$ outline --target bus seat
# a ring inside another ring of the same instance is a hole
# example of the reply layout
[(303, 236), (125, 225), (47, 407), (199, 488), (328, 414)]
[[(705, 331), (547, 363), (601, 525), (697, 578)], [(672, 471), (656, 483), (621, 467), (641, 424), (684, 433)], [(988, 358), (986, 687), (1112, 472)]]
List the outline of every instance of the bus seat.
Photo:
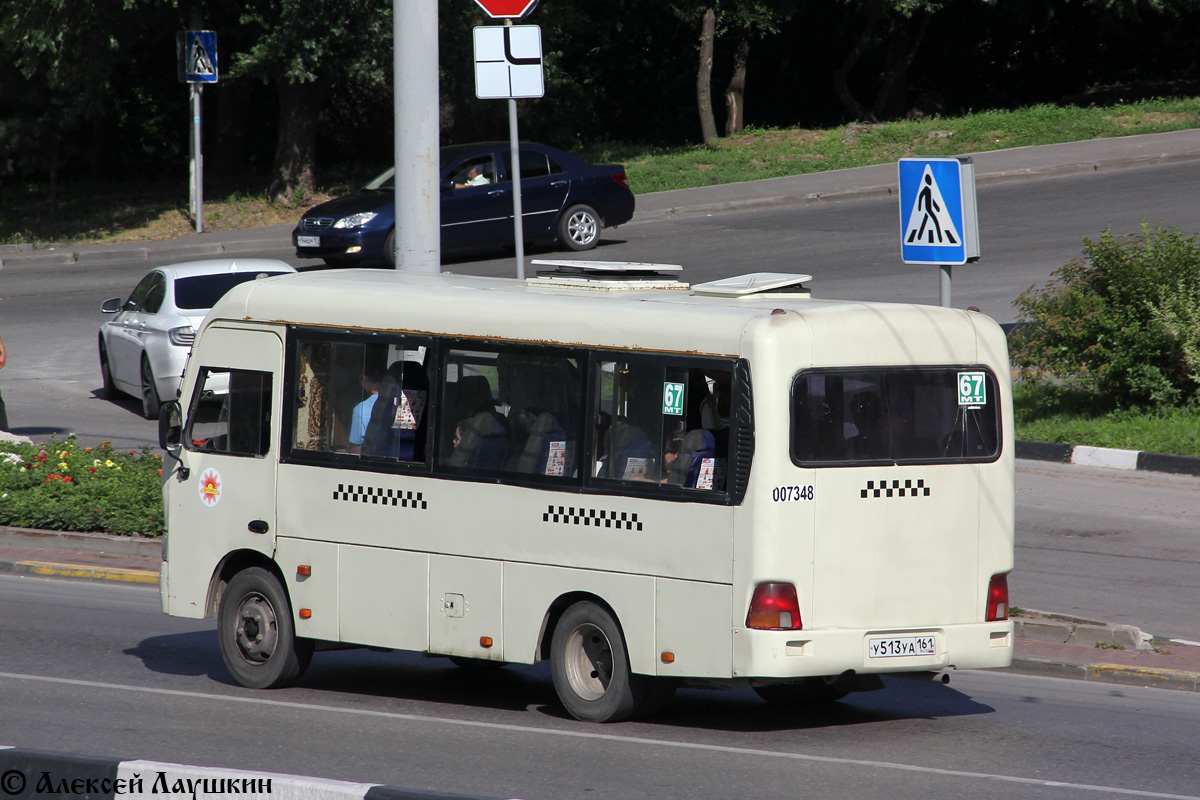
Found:
[(714, 431), (706, 429), (698, 429), (689, 432), (683, 437), (678, 462), (686, 468), (682, 485), (687, 488), (718, 489), (723, 488), (723, 465), (724, 459), (719, 457), (719, 449), (718, 436)]
[(483, 411), (470, 418), (464, 427), (459, 444), (454, 450), (449, 461), (449, 466), (455, 466), (491, 470), (499, 470), (505, 467), (509, 450), (509, 432), (507, 426), (500, 415), (494, 412)]
[[(529, 427), (524, 443), (520, 450), (509, 459), (508, 466), (509, 471), (525, 474), (554, 475), (572, 475), (574, 454), (572, 444), (568, 442), (566, 432), (551, 412), (540, 412)], [(559, 454), (555, 460), (551, 459), (552, 451)]]
[(412, 361), (401, 361), (393, 364), (388, 370), (378, 398), (372, 410), (372, 420), (368, 429), (368, 436), (375, 427), (371, 455), (393, 458), (404, 461), (424, 461), (427, 419), (425, 412), (429, 383), (423, 365)]
[(608, 455), (607, 476), (618, 480), (651, 477), (649, 473), (658, 456), (657, 449), (644, 431), (639, 427), (618, 419), (613, 424), (608, 434), (609, 440), (607, 450)]

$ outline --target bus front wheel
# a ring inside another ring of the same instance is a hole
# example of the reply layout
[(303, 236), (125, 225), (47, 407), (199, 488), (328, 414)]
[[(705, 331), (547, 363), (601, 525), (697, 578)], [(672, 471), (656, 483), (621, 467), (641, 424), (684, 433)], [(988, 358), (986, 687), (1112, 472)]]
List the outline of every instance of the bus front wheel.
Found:
[(222, 592), (218, 621), (218, 634), (223, 660), (236, 681), (246, 687), (261, 689), (277, 688), (292, 685), (301, 677), (310, 662), (313, 650), (313, 641), (296, 637), (288, 598), (277, 578), (265, 569), (253, 567), (237, 573)]
[(612, 614), (605, 608), (591, 601), (580, 601), (569, 607), (558, 620), (552, 637), (551, 668), (554, 685), (559, 698), (567, 712), (577, 719), (595, 722), (614, 722), (628, 719), (651, 705), (660, 705), (655, 677), (632, 674), (621, 629)]

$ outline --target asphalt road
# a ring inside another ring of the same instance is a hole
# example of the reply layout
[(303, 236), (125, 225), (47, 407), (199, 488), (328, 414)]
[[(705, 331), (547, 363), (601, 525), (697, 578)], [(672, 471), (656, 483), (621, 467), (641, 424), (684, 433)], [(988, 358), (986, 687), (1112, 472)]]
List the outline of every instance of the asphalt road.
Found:
[(1094, 796), (1195, 797), (1200, 780), (1193, 737), (1200, 723), (1200, 695), (996, 673), (956, 672), (948, 685), (892, 680), (884, 691), (854, 696), (827, 712), (800, 716), (770, 708), (749, 691), (682, 691), (667, 714), (653, 721), (597, 726), (565, 718), (554, 700), (549, 674), (543, 667), (511, 667), (483, 675), (454, 668), (447, 660), (363, 651), (319, 653), (300, 687), (261, 693), (231, 685), (221, 665), (212, 623), (164, 617), (153, 588), (0, 576), (0, 743), (124, 758), (141, 758), (391, 784), (421, 789), (537, 800), (654, 797), (664, 800), (745, 797), (893, 797), (1081, 798)]

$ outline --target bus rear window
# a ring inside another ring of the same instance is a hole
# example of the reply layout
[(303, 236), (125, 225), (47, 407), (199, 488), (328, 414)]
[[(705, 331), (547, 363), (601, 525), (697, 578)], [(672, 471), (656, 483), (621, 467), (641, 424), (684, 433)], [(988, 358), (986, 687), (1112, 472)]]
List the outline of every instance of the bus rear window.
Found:
[(938, 367), (806, 371), (793, 382), (791, 448), (793, 461), (803, 466), (826, 466), (918, 462), (987, 462), (999, 455), (1000, 437), (999, 391), (993, 373), (981, 367)]

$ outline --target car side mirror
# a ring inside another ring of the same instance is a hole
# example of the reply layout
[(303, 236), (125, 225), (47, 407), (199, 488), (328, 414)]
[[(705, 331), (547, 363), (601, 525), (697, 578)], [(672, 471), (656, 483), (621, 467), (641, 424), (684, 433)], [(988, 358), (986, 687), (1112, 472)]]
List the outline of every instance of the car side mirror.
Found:
[(101, 313), (112, 314), (117, 313), (121, 311), (121, 298), (112, 298), (103, 302), (101, 308)]
[(448, 180), (441, 182), (441, 189), (443, 193), (450, 193), (454, 191), (455, 186), (453, 180)]

